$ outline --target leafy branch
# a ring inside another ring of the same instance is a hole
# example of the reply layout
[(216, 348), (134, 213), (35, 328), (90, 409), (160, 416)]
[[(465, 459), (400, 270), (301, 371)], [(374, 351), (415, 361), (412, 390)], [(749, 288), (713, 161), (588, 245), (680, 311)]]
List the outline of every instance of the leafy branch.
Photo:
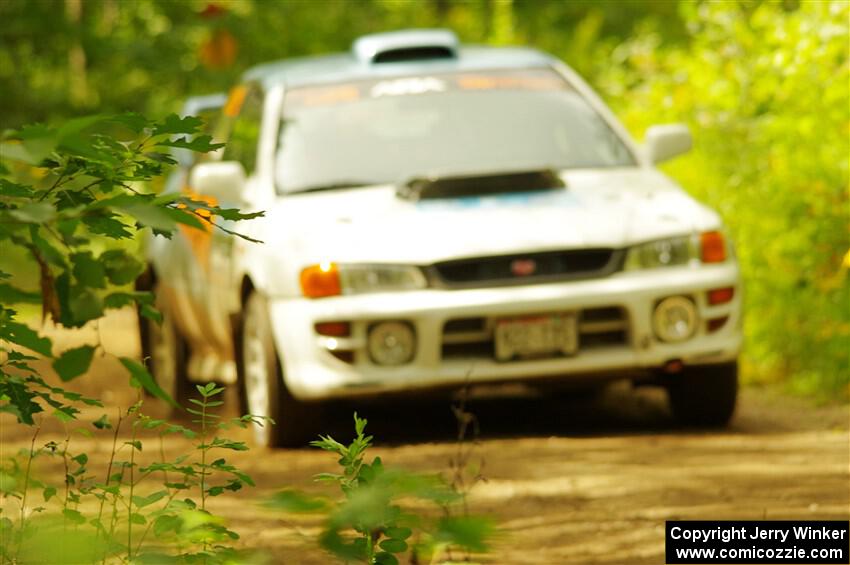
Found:
[[(73, 402), (100, 403), (46, 384), (29, 364), (36, 359), (28, 351), (50, 359), (61, 380), (67, 382), (87, 372), (95, 349), (86, 345), (54, 357), (52, 342), (19, 320), (18, 304), (41, 304), (43, 320), (48, 317), (66, 327), (79, 327), (103, 316), (106, 310), (136, 305), (143, 316), (159, 321), (152, 293), (126, 290), (146, 268), (127, 243), (145, 231), (170, 238), (179, 227), (206, 231), (213, 228), (250, 241), (257, 241), (222, 224), (259, 217), (263, 212), (247, 214), (196, 200), (181, 192), (159, 195), (148, 192), (149, 183), (167, 172), (176, 162), (168, 152), (174, 147), (206, 154), (223, 146), (202, 133), (202, 119), (172, 115), (155, 122), (135, 113), (77, 118), (55, 127), (37, 124), (6, 132), (0, 139), (0, 246), (19, 249), (33, 260), (39, 282), (38, 292), (14, 286), (8, 273), (0, 272), (0, 411), (13, 413), (21, 423), (33, 425), (33, 415), (51, 407), (57, 415), (73, 418), (77, 412)], [(133, 380), (158, 397), (166, 397), (141, 364), (122, 359)]]

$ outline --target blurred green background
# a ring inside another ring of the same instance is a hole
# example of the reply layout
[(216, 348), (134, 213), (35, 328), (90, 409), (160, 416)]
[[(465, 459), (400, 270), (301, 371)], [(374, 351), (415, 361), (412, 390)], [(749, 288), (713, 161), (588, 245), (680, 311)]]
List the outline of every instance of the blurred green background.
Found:
[(666, 170), (698, 198), (721, 212), (735, 241), (744, 272), (747, 316), (744, 376), (751, 382), (782, 381), (795, 391), (824, 398), (850, 395), (850, 319), (848, 169), (850, 154), (850, 74), (848, 67), (850, 3), (844, 0), (759, 2), (755, 1), (689, 2), (640, 0), (598, 1), (493, 0), (351, 1), (1, 0), (0, 17), (0, 128), (11, 128), (38, 121), (55, 122), (74, 115), (134, 110), (155, 118), (178, 110), (185, 96), (226, 90), (249, 65), (279, 58), (347, 49), (354, 38), (365, 33), (409, 27), (452, 27), (466, 43), (528, 44), (559, 56), (591, 82), (639, 140), (649, 124), (676, 121), (688, 122), (695, 135), (695, 151), (666, 166)]

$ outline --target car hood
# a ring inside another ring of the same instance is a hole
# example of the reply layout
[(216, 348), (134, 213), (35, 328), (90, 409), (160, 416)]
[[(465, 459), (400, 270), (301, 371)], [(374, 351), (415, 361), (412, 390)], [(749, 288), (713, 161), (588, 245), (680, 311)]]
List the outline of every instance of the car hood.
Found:
[(427, 264), (446, 259), (574, 248), (623, 247), (633, 243), (718, 227), (719, 217), (686, 194), (664, 175), (654, 170), (637, 168), (612, 170), (577, 170), (562, 173), (567, 188), (554, 190), (414, 201), (398, 198), (392, 185), (281, 196), (267, 213), (263, 237), (278, 250), (292, 254), (304, 264), (322, 261)]

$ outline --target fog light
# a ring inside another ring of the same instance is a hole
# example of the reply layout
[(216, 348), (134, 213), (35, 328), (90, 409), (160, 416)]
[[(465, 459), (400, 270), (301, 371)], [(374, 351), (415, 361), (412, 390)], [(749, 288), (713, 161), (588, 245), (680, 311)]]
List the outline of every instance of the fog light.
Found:
[(653, 327), (656, 335), (663, 341), (672, 343), (687, 340), (694, 334), (697, 326), (697, 313), (694, 304), (690, 299), (680, 296), (664, 298), (656, 307), (653, 316)]
[(372, 361), (379, 365), (401, 365), (411, 361), (415, 352), (416, 338), (413, 330), (409, 323), (395, 321), (378, 323), (371, 328), (368, 338), (368, 350)]

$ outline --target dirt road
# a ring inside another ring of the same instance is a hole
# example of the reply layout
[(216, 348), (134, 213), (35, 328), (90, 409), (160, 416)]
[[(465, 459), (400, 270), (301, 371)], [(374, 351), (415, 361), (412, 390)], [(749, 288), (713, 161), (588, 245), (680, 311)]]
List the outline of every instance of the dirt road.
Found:
[[(614, 387), (598, 398), (495, 400), (471, 404), (482, 429), (474, 457), (482, 462), (485, 479), (470, 491), (470, 511), (494, 516), (505, 534), (488, 563), (594, 564), (663, 563), (665, 519), (847, 519), (850, 514), (850, 448), (847, 405), (815, 406), (807, 401), (788, 397), (773, 389), (745, 388), (732, 426), (721, 432), (700, 432), (678, 429), (671, 423), (661, 392), (646, 388), (636, 391)], [(334, 458), (316, 449), (240, 452), (229, 458), (256, 478), (257, 488), (215, 499), (214, 509), (225, 516), (247, 545), (269, 549), (278, 563), (328, 563), (312, 541), (320, 527), (315, 520), (281, 516), (260, 508), (256, 504), (275, 490), (286, 487), (316, 489), (309, 479), (314, 473), (334, 471)], [(348, 440), (353, 408), (369, 419), (369, 430), (378, 438), (372, 454), (381, 456), (385, 464), (420, 471), (447, 471), (449, 459), (455, 451), (454, 421), (447, 404), (408, 403), (391, 407), (340, 405), (330, 409), (327, 431)], [(121, 405), (129, 400), (124, 377), (111, 359), (100, 360), (97, 374), (84, 388), (111, 386), (110, 400)], [(26, 444), (26, 432), (2, 414), (0, 432), (4, 457)], [(107, 350), (126, 355), (134, 346), (126, 334), (101, 329)], [(94, 461), (106, 446), (93, 442), (80, 444)], [(177, 454), (190, 446), (175, 439), (166, 446), (169, 453)], [(67, 338), (72, 342), (92, 338), (81, 334)], [(46, 430), (40, 439), (47, 441), (53, 432)]]

